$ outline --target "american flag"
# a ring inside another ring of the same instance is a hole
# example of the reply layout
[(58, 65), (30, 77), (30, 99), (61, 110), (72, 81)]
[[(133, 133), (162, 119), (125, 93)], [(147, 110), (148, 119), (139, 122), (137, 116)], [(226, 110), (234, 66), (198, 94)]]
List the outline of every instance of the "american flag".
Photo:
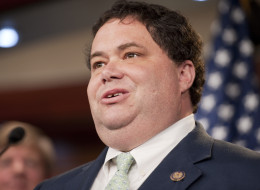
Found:
[(245, 15), (239, 3), (239, 0), (221, 0), (218, 5), (219, 17), (218, 21), (214, 24), (214, 32), (213, 36), (214, 40), (211, 54), (206, 65), (206, 81), (199, 109), (195, 116), (197, 120), (202, 123), (210, 135), (217, 139), (225, 140), (231, 142), (256, 150), (260, 150), (260, 103), (259, 92), (256, 87), (257, 81), (254, 72), (252, 57), (253, 53), (253, 45), (249, 38), (249, 34)]

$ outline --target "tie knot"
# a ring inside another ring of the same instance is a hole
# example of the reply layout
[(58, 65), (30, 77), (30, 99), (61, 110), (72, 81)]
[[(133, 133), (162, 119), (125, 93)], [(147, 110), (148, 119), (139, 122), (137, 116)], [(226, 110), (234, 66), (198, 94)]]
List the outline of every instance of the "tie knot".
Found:
[(127, 174), (130, 168), (133, 163), (134, 159), (130, 153), (128, 152), (126, 153), (121, 153), (121, 154), (117, 156), (117, 167), (119, 171), (122, 171), (126, 173)]

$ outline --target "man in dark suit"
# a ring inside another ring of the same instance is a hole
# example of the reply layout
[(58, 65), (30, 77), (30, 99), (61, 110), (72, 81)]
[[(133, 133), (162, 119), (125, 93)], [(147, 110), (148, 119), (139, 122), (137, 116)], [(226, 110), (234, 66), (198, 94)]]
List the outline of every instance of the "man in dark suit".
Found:
[[(121, 189), (142, 190), (150, 189), (207, 190), (243, 190), (247, 189), (254, 190), (260, 189), (260, 154), (244, 148), (222, 141), (216, 140), (207, 135), (202, 126), (195, 121), (193, 114), (196, 112), (204, 81), (204, 64), (201, 58), (202, 43), (199, 37), (184, 17), (180, 14), (158, 5), (150, 5), (146, 3), (119, 1), (99, 19), (93, 28), (94, 37), (89, 57), (89, 67), (92, 72), (87, 91), (91, 110), (98, 135), (107, 146), (97, 159), (66, 173), (39, 184), (35, 189), (62, 190), (76, 189), (81, 190)], [(129, 167), (121, 169), (121, 165)]]

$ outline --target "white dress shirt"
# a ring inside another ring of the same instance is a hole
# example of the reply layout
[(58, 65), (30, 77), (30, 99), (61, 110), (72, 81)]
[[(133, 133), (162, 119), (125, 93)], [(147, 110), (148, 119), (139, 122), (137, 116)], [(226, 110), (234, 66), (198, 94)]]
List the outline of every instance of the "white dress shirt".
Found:
[[(158, 134), (143, 144), (130, 151), (131, 155), (135, 158), (135, 162), (130, 169), (128, 176), (130, 183), (130, 190), (135, 190), (139, 188), (142, 184), (167, 155), (187, 134), (193, 130), (195, 126), (195, 122), (194, 115), (192, 114), (175, 123)], [(105, 161), (98, 174), (92, 186), (91, 190), (103, 190), (106, 186), (117, 170), (116, 161), (115, 157), (121, 153), (121, 152), (112, 148), (109, 148), (106, 156)]]

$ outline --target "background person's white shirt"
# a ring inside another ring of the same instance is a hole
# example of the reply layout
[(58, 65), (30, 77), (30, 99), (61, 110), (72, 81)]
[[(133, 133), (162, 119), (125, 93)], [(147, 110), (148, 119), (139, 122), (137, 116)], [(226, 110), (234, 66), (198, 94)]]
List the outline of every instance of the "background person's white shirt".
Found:
[[(192, 114), (175, 123), (158, 134), (143, 144), (130, 151), (131, 155), (135, 158), (135, 162), (131, 168), (128, 175), (130, 183), (130, 190), (134, 190), (138, 189), (153, 171), (161, 162), (167, 155), (187, 134), (193, 130), (195, 126), (195, 122), (194, 115)], [(106, 186), (117, 170), (116, 163), (116, 156), (120, 154), (121, 152), (112, 148), (109, 148), (106, 156), (105, 161), (98, 174), (92, 186), (91, 190), (103, 190)]]

